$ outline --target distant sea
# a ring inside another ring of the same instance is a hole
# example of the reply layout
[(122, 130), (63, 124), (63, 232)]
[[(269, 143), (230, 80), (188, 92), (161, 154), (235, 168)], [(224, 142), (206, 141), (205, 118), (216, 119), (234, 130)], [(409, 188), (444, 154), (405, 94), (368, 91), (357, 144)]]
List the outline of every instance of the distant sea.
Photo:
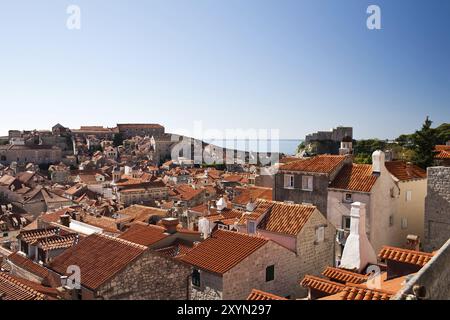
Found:
[(218, 146), (233, 149), (249, 151), (260, 152), (278, 152), (283, 153), (289, 155), (295, 155), (298, 145), (304, 140), (300, 139), (281, 139), (277, 141), (271, 140), (254, 140), (250, 139), (246, 140), (245, 139), (227, 140), (211, 140), (205, 139), (204, 141), (207, 143), (211, 143)]

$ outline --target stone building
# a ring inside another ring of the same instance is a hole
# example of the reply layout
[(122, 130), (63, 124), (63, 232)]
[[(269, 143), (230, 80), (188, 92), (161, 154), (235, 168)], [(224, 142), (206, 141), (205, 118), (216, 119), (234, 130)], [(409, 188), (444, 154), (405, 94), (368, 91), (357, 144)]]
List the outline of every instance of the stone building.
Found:
[[(295, 261), (292, 265), (292, 274), (290, 275), (292, 279), (300, 279), (307, 274), (317, 274), (317, 271), (334, 264), (335, 236), (336, 230), (319, 211), (315, 206), (283, 203), (274, 201), (258, 200), (254, 206), (254, 209), (243, 214), (239, 222), (239, 231), (249, 234), (256, 234), (269, 239), (283, 246), (295, 254)], [(297, 285), (292, 297), (305, 297), (306, 291)]]
[(315, 141), (324, 141), (328, 140), (333, 141), (339, 143), (346, 137), (348, 137), (352, 138), (353, 136), (353, 128), (351, 127), (345, 127), (339, 126), (339, 127), (331, 129), (330, 131), (319, 131), (305, 136), (305, 144), (308, 144)]
[(66, 299), (87, 300), (185, 300), (189, 298), (190, 290), (190, 278), (192, 270), (189, 265), (143, 246), (129, 241), (99, 234), (92, 234), (54, 259), (48, 267), (55, 277), (68, 276), (68, 267), (73, 266), (79, 266), (81, 283), (80, 289), (69, 290), (63, 286), (63, 294)]
[(0, 164), (8, 165), (15, 161), (18, 164), (25, 164), (29, 163), (42, 164), (52, 164), (61, 162), (62, 158), (62, 151), (60, 148), (43, 145), (4, 145), (0, 147)]
[(431, 251), (436, 250), (442, 246), (450, 237), (450, 167), (429, 167), (427, 170), (427, 195), (425, 199), (425, 215), (424, 238), (424, 247), (425, 251)]
[(377, 252), (385, 244), (404, 247), (408, 234), (422, 237), (423, 231), (423, 213), (426, 178), (425, 172), (416, 166), (400, 161), (385, 162), (383, 152), (377, 151), (373, 153), (372, 165), (364, 164), (346, 164), (330, 184), (328, 188), (328, 206), (327, 219), (339, 230), (338, 239), (339, 245), (336, 259), (340, 257), (344, 243), (350, 229), (350, 210), (352, 202), (360, 202), (366, 205), (366, 230), (371, 243)]
[(275, 184), (273, 192), (273, 198), (277, 201), (288, 201), (299, 204), (305, 203), (315, 205), (322, 214), (327, 215), (327, 209), (328, 187), (330, 183), (336, 176), (345, 164), (351, 164), (352, 160), (350, 156), (342, 155), (319, 155), (312, 158), (304, 159), (281, 165), (275, 176)]
[(291, 297), (295, 296), (298, 278), (296, 278), (295, 253), (274, 242), (259, 236), (252, 236), (231, 231), (217, 230), (207, 239), (179, 259), (193, 266), (191, 300), (245, 300), (254, 288), (270, 292), (285, 297)]
[(117, 124), (117, 128), (118, 132), (122, 134), (124, 138), (131, 138), (135, 136), (159, 136), (164, 135), (165, 129), (162, 125), (156, 124)]

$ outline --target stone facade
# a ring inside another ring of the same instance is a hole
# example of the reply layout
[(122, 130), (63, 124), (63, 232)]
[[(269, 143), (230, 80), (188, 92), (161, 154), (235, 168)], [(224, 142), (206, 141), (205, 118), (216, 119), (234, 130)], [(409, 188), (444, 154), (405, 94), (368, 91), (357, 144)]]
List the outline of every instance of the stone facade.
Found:
[(305, 144), (308, 144), (314, 141), (327, 141), (327, 140), (336, 142), (340, 142), (342, 141), (344, 137), (353, 137), (353, 128), (351, 127), (338, 127), (328, 131), (319, 131), (312, 134), (307, 135), (305, 138)]
[[(296, 248), (297, 252), (296, 257), (296, 275), (297, 279), (303, 279), (306, 274), (319, 276), (322, 271), (328, 266), (333, 266), (334, 264), (335, 238), (336, 230), (333, 225), (328, 222), (323, 216), (323, 215), (316, 211), (309, 220), (297, 237), (296, 244)], [(316, 228), (320, 226), (324, 226), (324, 240), (320, 242), (316, 242)], [(295, 289), (295, 297), (306, 297), (307, 293), (306, 289), (298, 285)]]
[[(327, 212), (327, 202), (329, 179), (326, 174), (319, 174), (296, 172), (288, 173), (294, 175), (294, 188), (284, 188), (284, 172), (276, 173), (275, 180), (275, 186), (273, 196), (275, 201), (291, 201), (298, 204), (308, 203), (316, 206), (325, 216)], [(313, 176), (313, 190), (310, 191), (302, 190), (302, 176)]]
[(402, 288), (391, 300), (402, 300), (407, 299), (412, 296), (414, 292), (413, 289), (415, 285), (423, 286), (426, 291), (425, 299), (430, 300), (450, 300), (450, 267), (449, 269), (450, 261), (450, 238), (436, 253), (432, 259), (420, 270), (411, 278), (406, 283)]
[[(280, 169), (278, 173), (275, 176), (275, 185), (273, 191), (273, 199), (277, 201), (291, 201), (298, 204), (308, 203), (316, 206), (323, 215), (327, 216), (328, 198), (328, 188), (329, 184), (336, 176), (342, 168), (344, 164), (351, 163), (352, 159), (349, 157), (339, 165), (331, 174), (294, 171), (291, 172)], [(313, 176), (313, 188), (311, 191), (307, 190), (302, 190), (302, 176)], [(290, 174), (294, 175), (294, 188), (288, 188), (284, 186), (284, 180), (285, 174)]]
[(117, 274), (109, 281), (101, 286), (96, 292), (96, 298), (101, 297), (107, 300), (184, 300), (188, 299), (191, 281), (190, 278), (192, 270), (187, 264), (180, 262), (172, 258), (166, 257), (151, 250), (147, 250), (133, 262), (128, 265), (124, 270)]
[(15, 161), (18, 164), (25, 164), (29, 163), (42, 164), (46, 164), (59, 163), (62, 159), (62, 152), (60, 148), (48, 146), (40, 145), (29, 146), (21, 145), (6, 145), (4, 146), (0, 146), (0, 163), (3, 164), (8, 165)]
[(425, 214), (424, 237), (424, 251), (431, 251), (439, 249), (450, 237), (450, 167), (429, 167), (427, 170), (428, 181), (427, 186), (427, 195), (425, 199)]
[(126, 138), (130, 138), (136, 136), (160, 136), (165, 133), (165, 129), (163, 126), (156, 124), (117, 124), (117, 128), (120, 133)]
[[(193, 287), (190, 297), (194, 300), (206, 299), (211, 300), (245, 300), (254, 288), (272, 293), (277, 295), (294, 297), (297, 290), (299, 277), (296, 262), (296, 254), (272, 241), (269, 242), (257, 250), (231, 269), (222, 275), (200, 270), (200, 287)], [(266, 281), (266, 267), (274, 265), (275, 275), (274, 280), (270, 281)]]

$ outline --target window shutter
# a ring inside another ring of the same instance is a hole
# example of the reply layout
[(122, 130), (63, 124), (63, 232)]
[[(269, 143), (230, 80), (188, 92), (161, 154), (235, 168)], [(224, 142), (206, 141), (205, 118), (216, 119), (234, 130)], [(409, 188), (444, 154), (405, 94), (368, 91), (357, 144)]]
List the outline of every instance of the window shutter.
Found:
[(313, 177), (308, 177), (308, 189), (311, 190), (313, 189)]

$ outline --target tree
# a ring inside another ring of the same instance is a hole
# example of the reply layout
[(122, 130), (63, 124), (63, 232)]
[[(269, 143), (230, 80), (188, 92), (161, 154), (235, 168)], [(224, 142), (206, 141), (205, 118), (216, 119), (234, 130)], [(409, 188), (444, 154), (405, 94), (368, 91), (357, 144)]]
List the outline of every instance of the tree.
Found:
[(446, 144), (446, 142), (450, 140), (450, 124), (448, 123), (444, 123), (437, 127), (436, 130), (437, 139), (436, 144), (442, 144), (442, 145)]
[(436, 133), (436, 129), (431, 128), (432, 122), (427, 115), (427, 117), (421, 129), (415, 132), (413, 136), (414, 149), (415, 153), (413, 161), (417, 165), (424, 169), (432, 165), (434, 160), (434, 149), (437, 139)]
[(116, 147), (123, 145), (124, 138), (122, 134), (123, 133), (118, 133), (114, 135), (113, 140), (113, 146)]

